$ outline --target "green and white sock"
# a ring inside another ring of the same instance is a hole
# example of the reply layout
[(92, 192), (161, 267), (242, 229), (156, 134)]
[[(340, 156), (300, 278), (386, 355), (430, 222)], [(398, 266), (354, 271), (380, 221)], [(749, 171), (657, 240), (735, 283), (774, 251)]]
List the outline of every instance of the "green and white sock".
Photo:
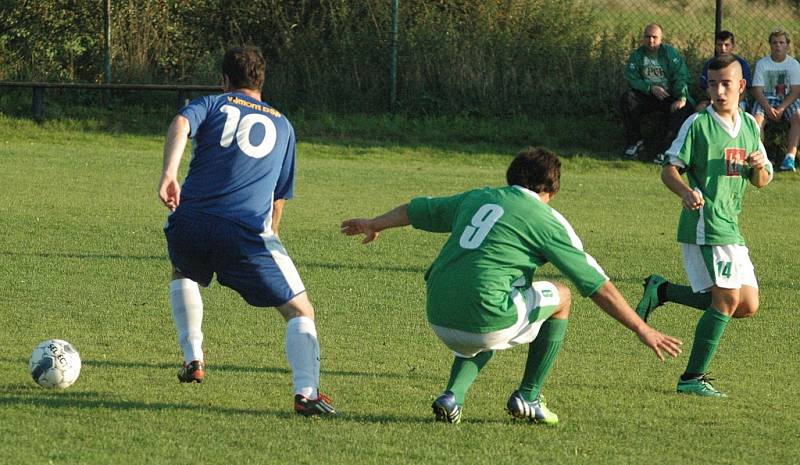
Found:
[(456, 401), (460, 406), (464, 404), (467, 391), (475, 380), (480, 371), (493, 356), (494, 351), (480, 352), (472, 358), (466, 358), (455, 356), (446, 390), (451, 391), (455, 395)]
[(697, 323), (692, 349), (686, 369), (686, 373), (699, 374), (706, 373), (709, 365), (712, 360), (727, 325), (730, 320), (730, 317), (709, 306)]
[(691, 286), (679, 285), (671, 283), (667, 283), (665, 286), (665, 292), (666, 302), (673, 302), (698, 309), (699, 310), (704, 311), (711, 305), (711, 296), (710, 292), (702, 293), (696, 293), (692, 290)]
[(543, 384), (553, 365), (561, 347), (565, 336), (569, 319), (548, 319), (543, 324), (536, 339), (529, 346), (529, 352), (521, 384), (519, 390), (522, 397), (528, 401), (534, 401), (539, 394)]

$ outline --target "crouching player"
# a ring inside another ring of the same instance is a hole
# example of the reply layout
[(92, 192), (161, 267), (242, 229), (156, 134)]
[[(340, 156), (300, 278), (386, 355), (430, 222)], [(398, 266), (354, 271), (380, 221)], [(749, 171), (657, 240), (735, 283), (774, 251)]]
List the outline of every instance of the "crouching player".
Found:
[[(655, 308), (667, 302), (674, 302), (698, 309), (703, 312), (696, 326), (694, 341), (686, 369), (677, 384), (677, 392), (710, 397), (726, 397), (710, 383), (707, 371), (730, 318), (748, 317), (756, 313), (759, 304), (758, 287), (752, 262), (738, 223), (744, 191), (749, 183), (761, 189), (772, 180), (773, 169), (760, 140), (759, 127), (755, 119), (739, 109), (738, 104), (746, 85), (740, 65), (733, 55), (715, 57), (709, 65), (707, 91), (712, 104), (686, 121), (669, 150), (661, 175), (663, 183), (682, 200), (682, 206), (677, 233), (690, 286), (675, 284), (658, 275), (652, 275), (645, 279), (644, 295), (636, 310), (641, 319), (647, 320)], [(686, 173), (688, 184), (681, 178), (681, 173)]]
[(446, 390), (434, 401), (432, 407), (437, 421), (456, 423), (460, 421), (467, 391), (495, 351), (529, 343), (529, 354), (520, 385), (508, 398), (506, 410), (514, 417), (545, 424), (557, 424), (558, 416), (547, 408), (541, 394), (542, 386), (557, 356), (567, 329), (571, 298), (569, 289), (563, 283), (533, 280), (536, 269), (550, 261), (574, 283), (582, 295), (590, 296), (599, 307), (637, 335), (663, 361), (665, 353), (675, 357), (680, 351), (680, 341), (654, 330), (638, 317), (593, 258), (583, 251), (581, 242), (565, 218), (548, 205), (560, 188), (560, 161), (550, 150), (537, 148), (522, 150), (507, 169), (507, 187), (478, 189), (443, 198), (419, 197), (373, 219), (350, 219), (342, 223), (342, 232), (347, 235), (365, 234), (364, 244), (375, 240), (383, 229), (409, 225), (427, 231), (451, 234), (425, 276), (427, 288), (427, 317), (435, 334), (455, 355)]

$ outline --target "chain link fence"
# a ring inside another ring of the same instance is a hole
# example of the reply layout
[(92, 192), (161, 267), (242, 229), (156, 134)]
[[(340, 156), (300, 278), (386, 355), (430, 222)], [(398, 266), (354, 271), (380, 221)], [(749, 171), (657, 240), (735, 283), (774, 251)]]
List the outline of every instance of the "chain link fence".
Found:
[[(674, 45), (684, 56), (694, 78), (692, 94), (699, 97), (697, 79), (704, 61), (713, 54), (716, 23), (736, 35), (736, 53), (753, 64), (768, 52), (767, 36), (776, 28), (800, 35), (800, 0), (369, 0), (313, 3), (305, 0), (253, 0), (246, 3), (217, 0), (112, 0), (110, 63), (116, 83), (161, 84), (216, 84), (219, 79), (219, 58), (227, 46), (244, 43), (262, 46), (269, 63), (265, 97), (283, 109), (380, 113), (390, 110), (390, 96), (397, 98), (397, 111), (413, 115), (542, 116), (554, 114), (581, 117), (588, 115), (617, 118), (617, 100), (624, 87), (623, 69), (629, 54), (640, 44), (643, 26), (653, 21), (662, 25), (665, 42)], [(12, 1), (9, 8), (0, 9), (0, 81), (102, 82), (104, 73), (103, 9), (97, 0), (42, 0), (35, 2)], [(395, 43), (392, 30), (393, 3), (398, 6), (399, 19)], [(12, 105), (20, 99), (0, 93), (0, 107)], [(396, 55), (396, 74), (389, 73)]]
[[(622, 36), (627, 42), (627, 48), (632, 50), (639, 46), (644, 26), (651, 22), (661, 24), (663, 31), (663, 41), (673, 45), (682, 53), (693, 76), (698, 78), (704, 61), (714, 55), (714, 38), (717, 28), (733, 32), (736, 40), (735, 53), (748, 61), (753, 67), (758, 60), (769, 53), (768, 35), (771, 31), (779, 29), (786, 31), (792, 36), (800, 31), (800, 2), (779, 0), (668, 0), (657, 2), (645, 0), (594, 0), (594, 4), (602, 29), (625, 32)], [(622, 79), (622, 70), (616, 62), (615, 75)], [(794, 41), (790, 53), (798, 49)], [(695, 83), (693, 94), (700, 92)], [(624, 87), (622, 80), (619, 86)], [(720, 23), (717, 27), (717, 18)]]

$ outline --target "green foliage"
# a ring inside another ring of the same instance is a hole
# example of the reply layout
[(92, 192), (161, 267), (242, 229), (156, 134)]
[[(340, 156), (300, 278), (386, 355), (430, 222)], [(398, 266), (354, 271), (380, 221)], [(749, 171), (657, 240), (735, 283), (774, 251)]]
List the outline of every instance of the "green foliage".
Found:
[[(797, 260), (785, 233), (800, 228), (792, 199), (800, 185), (800, 175), (781, 172), (765, 190), (747, 192), (743, 225), (760, 283), (762, 308), (754, 318), (730, 323), (712, 367), (716, 385), (732, 397), (720, 401), (675, 395), (675, 383), (686, 362), (698, 311), (671, 304), (657, 310), (651, 319), (656, 328), (685, 340), (682, 357), (661, 364), (633, 335), (575, 292), (568, 337), (544, 388), (550, 407), (561, 416), (561, 425), (550, 429), (511, 420), (503, 410), (507, 396), (517, 387), (527, 352), (523, 347), (497, 353), (470, 392), (461, 426), (433, 424), (429, 404), (444, 386), (452, 354), (437, 341), (425, 322), (423, 273), (445, 238), (407, 228), (385, 231), (376, 243), (366, 246), (339, 234), (338, 225), (343, 218), (378, 214), (416, 195), (443, 195), (469, 188), (500, 183), (513, 148), (488, 145), (477, 151), (458, 146), (397, 143), (392, 123), (382, 118), (355, 123), (374, 128), (370, 143), (341, 143), (337, 135), (299, 143), (297, 196), (286, 205), (281, 237), (302, 274), (316, 308), (321, 346), (323, 388), (332, 395), (342, 415), (328, 422), (296, 418), (291, 412), (291, 382), (283, 350), (284, 322), (274, 310), (249, 308), (234, 292), (215, 283), (204, 292), (208, 376), (204, 385), (180, 385), (175, 378), (180, 357), (170, 316), (168, 290), (169, 267), (161, 227), (166, 213), (154, 193), (161, 166), (162, 136), (89, 132), (51, 120), (42, 125), (0, 116), (0, 319), (0, 438), (0, 462), (4, 464), (378, 464), (687, 464), (702, 458), (703, 465), (795, 463), (800, 452), (796, 413), (800, 338), (796, 326)], [(650, 164), (600, 160), (598, 153), (567, 145), (562, 152), (578, 153), (563, 160), (562, 189), (552, 204), (570, 220), (583, 242), (630, 301), (640, 296), (642, 277), (655, 271), (680, 281), (684, 276), (673, 234), (680, 202), (659, 183), (656, 168)], [(45, 391), (31, 382), (26, 361), (38, 341), (59, 336), (75, 344), (85, 362), (80, 380), (64, 392)], [(568, 141), (572, 133), (568, 126), (552, 126), (552, 137)], [(497, 122), (482, 129), (485, 133), (522, 123)], [(551, 266), (540, 277), (566, 280)], [(399, 124), (399, 132), (414, 133), (413, 121)], [(452, 126), (474, 129), (457, 119)]]
[[(665, 27), (665, 41), (676, 45), (684, 54), (694, 76), (713, 51), (714, 2), (622, 0), (399, 0), (397, 97), (399, 110), (406, 115), (447, 115), (486, 116), (525, 115), (614, 116), (622, 87), (622, 65), (633, 47), (638, 46), (642, 25), (655, 20)], [(226, 47), (247, 43), (261, 46), (268, 61), (265, 98), (279, 108), (342, 113), (384, 113), (390, 105), (391, 0), (337, 1), (286, 0), (225, 1), (221, 0), (112, 0), (111, 64), (114, 82), (212, 84), (220, 82), (219, 61)], [(96, 0), (2, 0), (0, 11), (0, 80), (24, 80), (100, 82), (103, 75), (103, 2)], [(800, 17), (795, 0), (725, 0), (723, 26), (736, 32), (739, 54), (752, 61), (766, 53), (765, 32), (778, 26), (790, 30)]]

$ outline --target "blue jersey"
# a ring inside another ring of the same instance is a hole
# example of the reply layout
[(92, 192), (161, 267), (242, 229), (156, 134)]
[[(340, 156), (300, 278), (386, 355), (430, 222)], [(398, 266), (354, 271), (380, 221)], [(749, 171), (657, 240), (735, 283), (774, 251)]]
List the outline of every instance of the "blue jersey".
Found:
[(263, 102), (235, 92), (220, 95), (206, 96), (194, 100), (178, 112), (189, 120), (192, 143), (192, 159), (181, 192), (180, 202), (176, 212), (199, 213), (221, 217), (260, 233), (271, 231), (273, 200), (288, 199), (293, 196), (295, 159), (295, 137), (293, 127), (281, 113)]

